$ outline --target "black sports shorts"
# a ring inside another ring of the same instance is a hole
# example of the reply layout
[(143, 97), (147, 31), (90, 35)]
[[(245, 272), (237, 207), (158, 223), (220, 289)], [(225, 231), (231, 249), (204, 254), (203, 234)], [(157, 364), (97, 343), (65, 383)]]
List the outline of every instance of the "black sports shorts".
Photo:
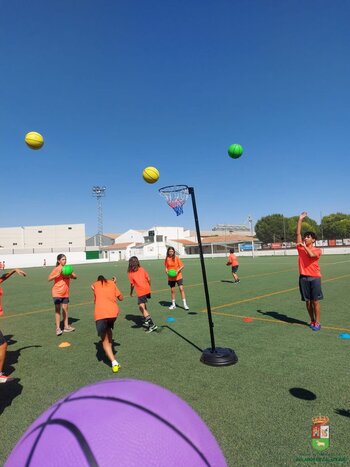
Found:
[(317, 301), (323, 299), (323, 295), (321, 287), (321, 277), (316, 277), (300, 275), (299, 280), (299, 287), (302, 301)]

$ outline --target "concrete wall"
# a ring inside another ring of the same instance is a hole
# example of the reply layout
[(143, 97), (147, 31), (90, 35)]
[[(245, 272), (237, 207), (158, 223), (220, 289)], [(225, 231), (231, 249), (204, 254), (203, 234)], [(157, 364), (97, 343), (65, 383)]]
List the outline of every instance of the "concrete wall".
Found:
[(29, 250), (51, 249), (76, 248), (83, 250), (85, 247), (85, 224), (65, 224), (63, 225), (51, 225), (31, 226), (4, 228), (0, 228), (0, 255), (4, 254), (21, 253), (17, 250)]
[[(136, 255), (140, 260), (147, 259), (161, 259), (165, 258), (166, 252), (166, 247), (162, 248), (156, 249), (154, 244), (147, 245), (146, 254), (143, 253), (143, 248), (134, 248), (127, 252), (121, 250), (122, 256), (120, 259), (118, 252), (116, 254), (109, 254), (104, 258), (93, 260), (86, 260), (85, 251), (75, 252), (71, 252), (62, 250), (58, 253), (64, 253), (67, 257), (68, 264), (83, 264), (102, 263), (123, 260), (127, 261), (131, 255)], [(44, 254), (38, 253), (33, 254), (22, 254), (0, 255), (0, 262), (5, 261), (5, 266), (6, 270), (15, 268), (38, 267), (43, 267), (44, 259), (46, 259), (46, 265), (51, 267), (56, 265), (57, 253), (48, 253)], [(255, 257), (280, 256), (297, 256), (295, 248), (290, 250), (261, 250), (253, 252)], [(323, 254), (327, 255), (342, 254), (350, 254), (350, 247), (341, 247), (337, 248), (322, 248)], [(228, 253), (215, 253), (204, 255), (206, 259), (218, 257), (224, 258), (228, 256)], [(200, 255), (190, 255), (180, 254), (182, 259), (198, 259)], [(236, 254), (239, 257), (252, 257), (252, 252), (241, 252)]]
[[(46, 260), (46, 266), (56, 266), (57, 253), (46, 253), (44, 254), (38, 253), (34, 254), (22, 254), (4, 255), (0, 255), (0, 261), (5, 261), (5, 266), (6, 270), (16, 268), (36, 267), (40, 266), (42, 267), (44, 263), (44, 260)], [(78, 252), (65, 252), (63, 249), (60, 253), (66, 254), (68, 264), (77, 264), (86, 262), (86, 256), (84, 251)]]

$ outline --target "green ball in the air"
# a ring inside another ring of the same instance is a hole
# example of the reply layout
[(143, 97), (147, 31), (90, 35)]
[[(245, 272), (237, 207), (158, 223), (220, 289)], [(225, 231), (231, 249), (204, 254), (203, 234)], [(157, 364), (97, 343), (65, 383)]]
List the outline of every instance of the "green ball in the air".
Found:
[(240, 157), (243, 153), (243, 149), (241, 145), (237, 144), (231, 144), (228, 149), (228, 153), (231, 158), (236, 159)]

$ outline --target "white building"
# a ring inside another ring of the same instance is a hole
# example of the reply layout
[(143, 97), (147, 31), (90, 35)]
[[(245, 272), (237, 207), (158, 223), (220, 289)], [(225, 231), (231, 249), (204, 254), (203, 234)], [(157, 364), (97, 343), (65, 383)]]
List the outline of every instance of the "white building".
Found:
[(5, 261), (7, 268), (17, 267), (38, 266), (43, 264), (45, 259), (47, 265), (55, 264), (57, 254), (61, 253), (69, 255), (69, 260), (78, 262), (85, 261), (85, 224), (65, 224), (63, 225), (47, 225), (16, 227), (6, 227), (0, 228), (0, 260)]

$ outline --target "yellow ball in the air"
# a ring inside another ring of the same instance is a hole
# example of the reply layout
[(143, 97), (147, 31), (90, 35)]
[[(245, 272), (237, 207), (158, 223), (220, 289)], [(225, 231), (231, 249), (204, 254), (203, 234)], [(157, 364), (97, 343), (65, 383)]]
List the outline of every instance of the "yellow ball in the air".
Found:
[(158, 170), (154, 167), (146, 167), (143, 171), (143, 178), (147, 183), (152, 184), (158, 181), (160, 174)]
[(36, 132), (30, 132), (26, 134), (25, 138), (25, 142), (30, 148), (35, 150), (39, 149), (43, 146), (44, 142), (44, 139), (42, 135)]

